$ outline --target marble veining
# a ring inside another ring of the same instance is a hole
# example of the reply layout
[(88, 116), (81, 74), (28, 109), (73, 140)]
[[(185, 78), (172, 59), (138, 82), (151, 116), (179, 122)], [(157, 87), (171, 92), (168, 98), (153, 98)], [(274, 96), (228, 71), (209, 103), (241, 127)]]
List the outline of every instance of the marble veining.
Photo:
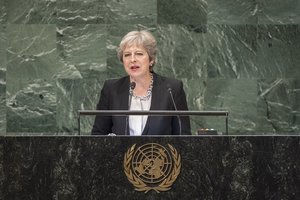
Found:
[(7, 14), (7, 22), (9, 23), (22, 24), (55, 24), (56, 6), (56, 0), (47, 0), (37, 1), (31, 0), (27, 1), (17, 0), (3, 0), (0, 2), (4, 2)]
[(246, 0), (229, 0), (225, 1), (215, 0), (207, 0), (208, 8), (208, 23), (211, 24), (234, 24), (232, 25), (241, 24), (256, 24), (257, 22), (259, 10), (259, 3), (258, 1)]
[(267, 0), (269, 1), (264, 0), (259, 3), (259, 8), (260, 12), (259, 15), (258, 22), (262, 24), (299, 24), (300, 22), (300, 16), (299, 14), (300, 4), (298, 0), (289, 0), (285, 1), (275, 0)]
[(39, 79), (29, 83), (29, 84), (21, 90), (7, 99), (7, 132), (15, 133), (15, 130), (19, 130), (22, 132), (49, 132), (56, 131), (56, 116), (56, 94), (53, 86), (43, 80)]

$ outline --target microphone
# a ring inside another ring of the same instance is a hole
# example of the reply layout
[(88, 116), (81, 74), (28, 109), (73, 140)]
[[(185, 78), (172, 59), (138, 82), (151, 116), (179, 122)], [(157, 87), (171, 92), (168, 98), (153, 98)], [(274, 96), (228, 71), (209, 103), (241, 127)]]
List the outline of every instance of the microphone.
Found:
[(135, 82), (131, 82), (130, 85), (131, 90), (134, 90), (135, 86), (136, 88), (136, 83)]
[(130, 85), (130, 92), (129, 96), (130, 94), (129, 99), (128, 106), (128, 110), (130, 110), (131, 103), (133, 94), (133, 90), (135, 89), (136, 85), (136, 83), (135, 82), (131, 82)]
[[(130, 91), (128, 105), (128, 110), (130, 110), (131, 103), (133, 94), (133, 90), (135, 89), (136, 85), (136, 83), (135, 82), (131, 82), (130, 85)], [(129, 135), (128, 133), (129, 119), (129, 115), (127, 115), (126, 118), (126, 124), (125, 131), (125, 135)]]
[[(168, 86), (168, 90), (170, 94), (172, 101), (174, 107), (176, 111), (178, 111), (176, 105), (175, 100), (174, 102), (174, 97), (173, 96), (171, 87)], [(179, 126), (179, 131), (180, 135), (182, 135), (181, 120), (179, 116), (177, 115), (178, 122)]]

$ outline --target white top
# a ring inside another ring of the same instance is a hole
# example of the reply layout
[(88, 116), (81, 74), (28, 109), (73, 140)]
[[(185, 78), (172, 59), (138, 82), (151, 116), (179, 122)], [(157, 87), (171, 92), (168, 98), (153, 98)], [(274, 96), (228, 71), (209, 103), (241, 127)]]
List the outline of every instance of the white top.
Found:
[[(134, 136), (138, 136), (142, 135), (142, 133), (145, 127), (148, 117), (147, 115), (139, 115), (141, 116), (136, 115), (133, 115), (129, 116), (129, 129), (130, 135)], [(150, 110), (151, 102), (151, 97), (147, 99), (145, 99), (135, 96), (133, 96), (131, 102), (130, 109), (128, 110), (135, 110), (148, 111)]]

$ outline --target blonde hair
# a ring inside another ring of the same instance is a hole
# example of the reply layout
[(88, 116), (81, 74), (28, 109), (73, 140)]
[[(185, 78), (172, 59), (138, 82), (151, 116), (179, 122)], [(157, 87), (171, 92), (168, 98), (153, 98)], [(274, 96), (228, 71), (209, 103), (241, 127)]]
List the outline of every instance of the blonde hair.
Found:
[(143, 30), (141, 31), (132, 31), (128, 33), (123, 37), (117, 50), (117, 54), (118, 58), (122, 63), (123, 61), (123, 53), (126, 47), (134, 45), (141, 46), (146, 49), (147, 53), (148, 53), (149, 59), (152, 63), (152, 65), (150, 65), (150, 71), (153, 72), (153, 67), (157, 61), (156, 55), (157, 51), (157, 45), (156, 41), (154, 37), (149, 31)]

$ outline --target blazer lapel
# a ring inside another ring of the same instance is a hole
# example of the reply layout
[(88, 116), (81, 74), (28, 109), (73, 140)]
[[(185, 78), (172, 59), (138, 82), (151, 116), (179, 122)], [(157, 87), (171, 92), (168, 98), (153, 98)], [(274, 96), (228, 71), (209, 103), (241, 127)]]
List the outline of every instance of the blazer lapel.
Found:
[[(120, 98), (115, 102), (119, 102), (117, 103), (120, 105), (116, 106), (117, 110), (128, 110), (129, 94), (129, 86), (130, 80), (129, 82), (129, 77), (127, 77), (123, 80), (125, 81), (120, 82), (120, 85), (117, 86), (116, 90), (118, 94), (116, 98)], [(121, 127), (119, 127), (121, 131), (122, 130), (125, 131), (126, 127), (126, 122), (127, 116), (115, 116), (116, 119), (117, 117), (120, 121), (120, 123)], [(127, 132), (129, 135), (129, 126), (127, 126)]]
[(118, 92), (120, 96), (119, 102), (120, 102), (119, 106), (118, 106), (120, 110), (128, 110), (129, 94), (129, 77), (127, 77), (123, 80), (125, 81), (122, 81), (118, 87)]
[[(159, 103), (161, 98), (161, 94), (160, 81), (159, 81), (157, 76), (154, 72), (153, 75), (153, 85), (152, 92), (151, 103), (150, 110), (159, 110)], [(148, 116), (147, 122), (143, 131), (142, 135), (149, 135), (149, 127), (150, 127), (153, 116)]]

